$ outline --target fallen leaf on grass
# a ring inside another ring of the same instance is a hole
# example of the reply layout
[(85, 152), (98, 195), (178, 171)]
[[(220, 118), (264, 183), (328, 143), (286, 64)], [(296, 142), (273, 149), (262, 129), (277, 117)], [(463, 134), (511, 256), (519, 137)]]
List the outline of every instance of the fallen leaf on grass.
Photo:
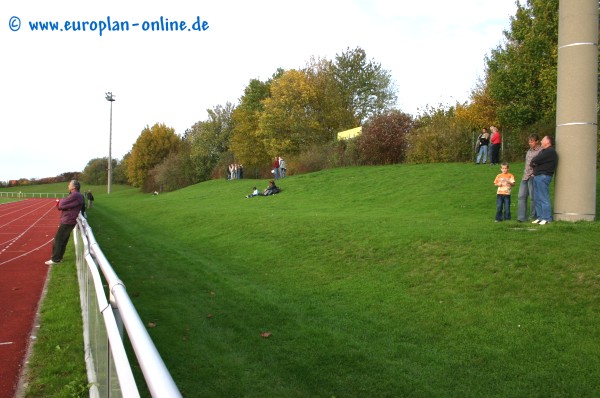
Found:
[(259, 335), (263, 338), (268, 338), (272, 336), (272, 333), (270, 332), (264, 332)]

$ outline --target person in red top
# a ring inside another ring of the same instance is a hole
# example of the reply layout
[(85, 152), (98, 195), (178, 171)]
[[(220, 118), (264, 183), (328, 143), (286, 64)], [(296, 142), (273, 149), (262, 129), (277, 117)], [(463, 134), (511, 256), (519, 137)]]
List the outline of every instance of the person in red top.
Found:
[(280, 157), (276, 156), (273, 165), (273, 170), (274, 178), (277, 179), (279, 178), (280, 170), (279, 171), (280, 166), (279, 162), (279, 158)]
[(500, 163), (499, 159), (501, 142), (502, 142), (501, 138), (501, 134), (495, 126), (491, 126), (490, 129), (492, 132), (490, 139), (491, 147), (491, 161), (490, 165), (496, 165)]
[(62, 262), (71, 233), (77, 223), (77, 219), (84, 206), (84, 198), (80, 191), (80, 184), (78, 180), (73, 180), (68, 184), (69, 195), (57, 202), (57, 209), (61, 211), (60, 224), (54, 238), (52, 258), (44, 263), (47, 265), (53, 265)]

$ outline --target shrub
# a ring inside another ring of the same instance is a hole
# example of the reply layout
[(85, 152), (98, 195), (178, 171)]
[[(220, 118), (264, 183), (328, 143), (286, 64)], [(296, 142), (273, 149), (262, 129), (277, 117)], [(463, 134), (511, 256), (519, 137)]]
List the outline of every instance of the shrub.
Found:
[(378, 115), (369, 120), (363, 127), (361, 136), (358, 137), (358, 144), (363, 164), (371, 165), (392, 164), (399, 163), (404, 160), (406, 151), (407, 143), (406, 139), (412, 130), (414, 125), (412, 117), (398, 110), (393, 110), (384, 114)]
[(416, 163), (459, 162), (473, 161), (473, 135), (472, 126), (456, 118), (454, 106), (447, 108), (441, 105), (437, 108), (428, 107), (423, 114), (417, 118), (416, 127), (408, 136), (407, 162)]

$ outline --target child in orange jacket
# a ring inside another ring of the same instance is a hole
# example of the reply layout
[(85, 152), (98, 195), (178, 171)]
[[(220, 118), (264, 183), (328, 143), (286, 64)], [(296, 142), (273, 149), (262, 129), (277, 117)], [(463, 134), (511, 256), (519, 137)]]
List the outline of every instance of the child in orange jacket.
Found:
[(511, 218), (510, 208), (511, 200), (511, 189), (515, 184), (515, 179), (513, 174), (509, 173), (509, 165), (506, 161), (501, 164), (501, 173), (497, 175), (494, 181), (494, 185), (497, 187), (497, 192), (496, 213), (495, 222), (500, 222), (504, 220), (510, 220)]

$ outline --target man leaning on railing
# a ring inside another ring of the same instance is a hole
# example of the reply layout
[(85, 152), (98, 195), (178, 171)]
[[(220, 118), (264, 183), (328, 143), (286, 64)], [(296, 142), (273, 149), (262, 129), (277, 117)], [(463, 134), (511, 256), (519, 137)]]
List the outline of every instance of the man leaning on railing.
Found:
[(61, 211), (60, 224), (54, 238), (52, 258), (44, 263), (47, 265), (52, 265), (61, 263), (72, 231), (77, 223), (77, 218), (84, 205), (84, 198), (80, 192), (80, 183), (76, 180), (72, 180), (68, 186), (70, 194), (66, 197), (57, 201), (57, 209)]

